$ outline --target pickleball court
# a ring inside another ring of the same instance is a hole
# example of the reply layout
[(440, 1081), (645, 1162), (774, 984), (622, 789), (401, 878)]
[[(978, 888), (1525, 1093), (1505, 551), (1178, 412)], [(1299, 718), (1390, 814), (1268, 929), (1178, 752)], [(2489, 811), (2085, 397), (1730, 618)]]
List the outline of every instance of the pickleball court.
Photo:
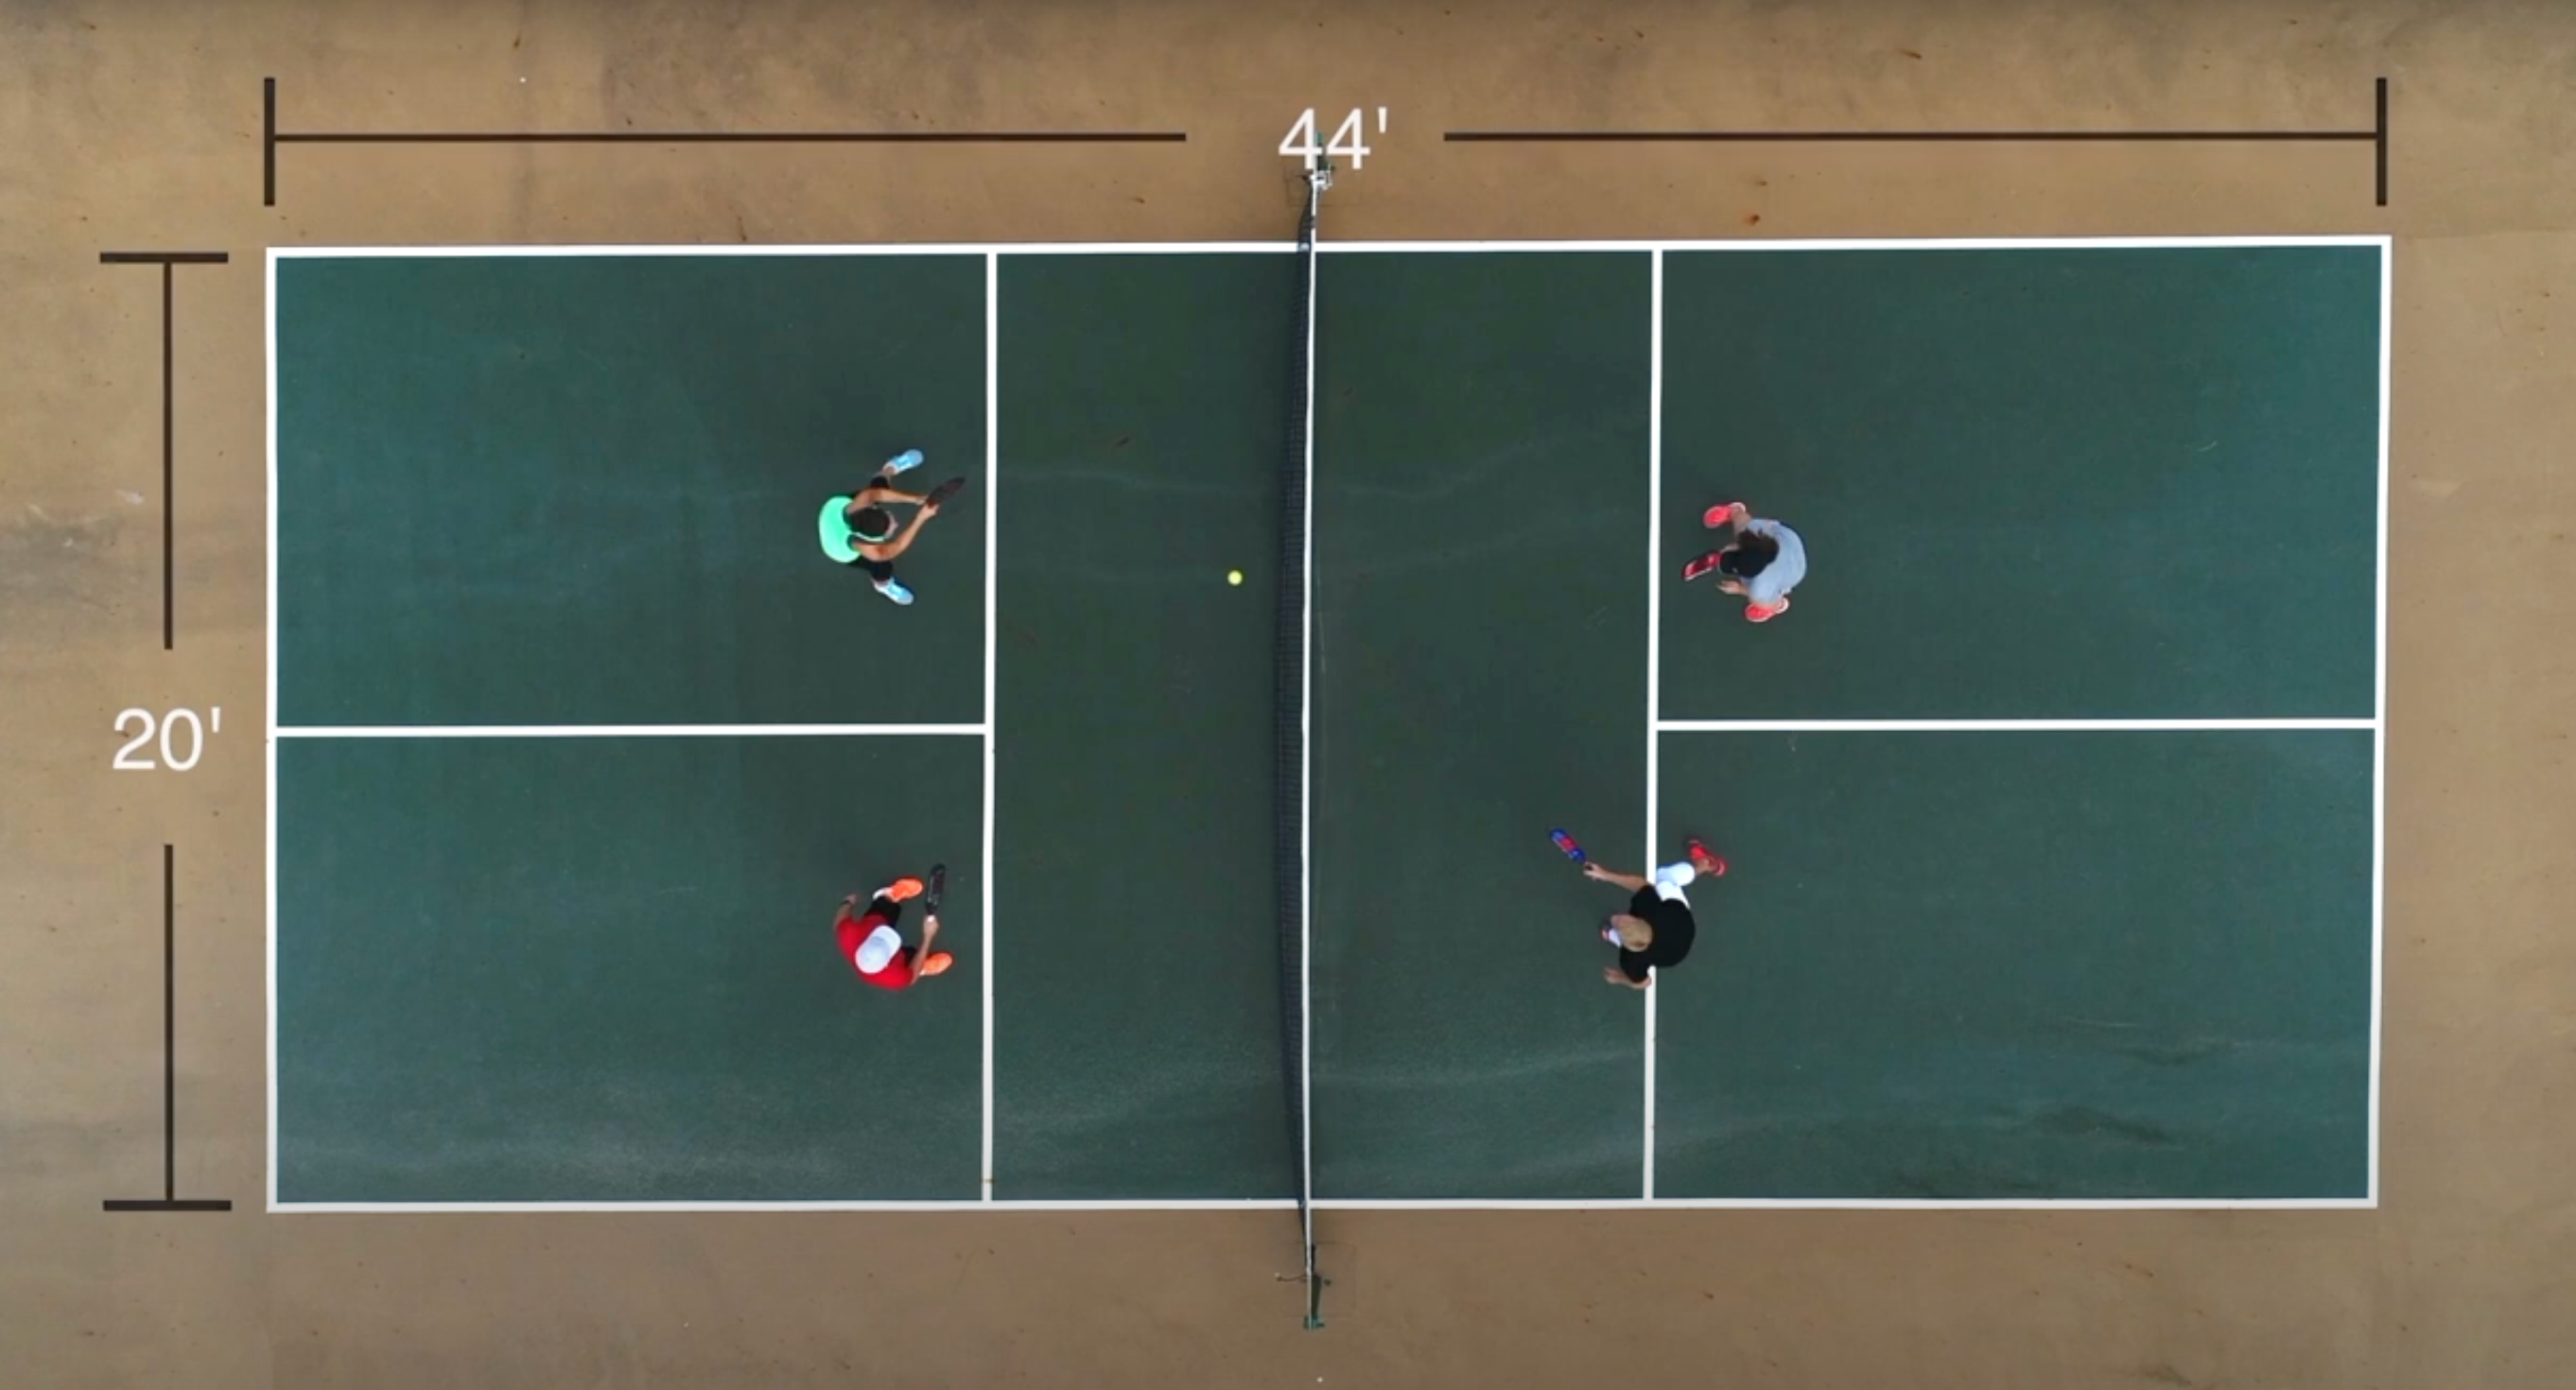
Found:
[[(2367, 1205), (2375, 1200), (2387, 256), (2384, 238), (2060, 242), (1322, 244), (1307, 438), (1294, 411), (1301, 254), (1295, 245), (285, 250), (271, 252), (271, 1203), (280, 1209), (1295, 1204), (1304, 1129), (1317, 1205)], [(1556, 824), (1625, 870), (1701, 834), (1733, 867), (1692, 889), (1700, 946), (1644, 996), (1604, 985), (1595, 923), (1620, 897), (1573, 874), (1544, 836)], [(898, 609), (814, 548), (813, 509), (907, 446), (969, 484), (900, 565), (919, 602)], [(838, 899), (940, 860), (951, 974), (900, 996), (866, 989), (832, 949)], [(1813, 561), (1792, 613), (1764, 626), (1680, 573), (1708, 503), (1740, 497), (1799, 528)], [(1274, 780), (1284, 482), (1305, 476), (1303, 760), (1289, 799)], [(1289, 806), (1306, 894), (1284, 956), (1273, 849)], [(1282, 958), (1302, 959), (1298, 1029), (1282, 1029)]]

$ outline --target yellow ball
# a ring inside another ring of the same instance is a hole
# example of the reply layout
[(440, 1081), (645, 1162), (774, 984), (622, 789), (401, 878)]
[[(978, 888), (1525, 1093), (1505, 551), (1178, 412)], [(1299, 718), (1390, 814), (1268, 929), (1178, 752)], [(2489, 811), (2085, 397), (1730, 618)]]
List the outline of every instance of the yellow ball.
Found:
[(1229, 570), (1226, 581), (1231, 585), (1238, 586), (1242, 584), (1244, 577), (1240, 570)]

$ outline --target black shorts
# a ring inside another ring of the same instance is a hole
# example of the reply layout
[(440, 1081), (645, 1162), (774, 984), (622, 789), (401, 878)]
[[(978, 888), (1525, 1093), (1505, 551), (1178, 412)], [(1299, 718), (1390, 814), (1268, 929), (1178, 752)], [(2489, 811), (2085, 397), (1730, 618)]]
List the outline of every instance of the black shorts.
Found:
[(892, 580), (895, 572), (893, 564), (889, 561), (874, 561), (862, 556), (848, 563), (849, 567), (866, 572), (875, 582), (882, 583)]

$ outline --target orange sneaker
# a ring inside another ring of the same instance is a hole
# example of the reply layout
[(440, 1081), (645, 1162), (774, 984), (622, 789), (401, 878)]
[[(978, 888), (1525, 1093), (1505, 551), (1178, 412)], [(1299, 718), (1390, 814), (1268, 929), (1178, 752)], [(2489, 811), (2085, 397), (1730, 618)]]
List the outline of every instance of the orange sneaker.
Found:
[(1700, 874), (1710, 877), (1721, 877), (1728, 871), (1725, 861), (1713, 855), (1699, 838), (1693, 837), (1686, 840), (1686, 850), (1689, 860)]
[(919, 878), (907, 876), (899, 878), (878, 892), (877, 896), (897, 902), (907, 901), (925, 892), (925, 883)]
[(936, 976), (945, 972), (954, 965), (954, 957), (948, 952), (934, 952), (923, 961), (917, 973), (922, 977)]
[(1777, 605), (1767, 608), (1749, 605), (1746, 611), (1747, 621), (1754, 623), (1764, 623), (1785, 612), (1790, 608), (1790, 600), (1784, 596)]

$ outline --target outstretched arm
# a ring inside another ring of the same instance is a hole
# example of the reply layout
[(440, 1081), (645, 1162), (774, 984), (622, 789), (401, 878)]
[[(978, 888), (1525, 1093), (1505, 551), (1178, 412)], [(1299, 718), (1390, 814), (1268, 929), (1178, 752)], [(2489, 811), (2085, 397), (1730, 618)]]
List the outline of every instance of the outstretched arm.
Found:
[(1632, 893), (1643, 890), (1650, 886), (1650, 880), (1642, 876), (1621, 874), (1606, 868), (1597, 863), (1587, 863), (1584, 870), (1586, 876), (1595, 880), (1612, 884)]
[(890, 502), (916, 505), (925, 500), (922, 495), (906, 493), (896, 488), (882, 477), (878, 477), (863, 486), (855, 496), (855, 500), (864, 503), (875, 503)]

